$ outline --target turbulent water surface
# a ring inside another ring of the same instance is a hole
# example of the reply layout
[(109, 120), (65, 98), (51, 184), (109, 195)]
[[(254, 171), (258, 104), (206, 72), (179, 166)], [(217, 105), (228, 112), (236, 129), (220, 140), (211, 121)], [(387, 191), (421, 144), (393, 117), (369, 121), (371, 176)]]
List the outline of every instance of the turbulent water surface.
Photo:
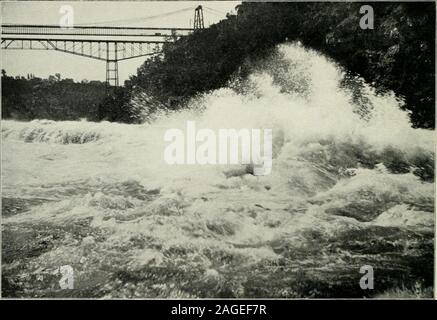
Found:
[[(46, 297), (52, 296), (91, 297), (353, 297), (407, 294), (426, 295), (430, 293), (433, 278), (434, 202), (434, 132), (412, 128), (399, 100), (393, 95), (376, 95), (372, 89), (356, 79), (350, 84), (336, 65), (317, 53), (306, 50), (297, 45), (282, 45), (272, 58), (256, 69), (246, 84), (237, 90), (234, 85), (210, 93), (193, 102), (202, 112), (187, 111), (162, 117), (152, 124), (132, 125), (108, 123), (36, 121), (28, 122), (2, 121), (3, 183), (2, 220), (2, 288), (4, 296)], [(186, 120), (195, 120), (198, 128), (273, 128), (273, 169), (271, 175), (255, 177), (238, 166), (167, 165), (163, 160), (164, 150), (163, 134), (166, 128), (184, 128)], [(373, 266), (375, 276), (375, 289), (366, 291), (359, 288), (360, 268), (363, 264)], [(74, 290), (59, 289), (59, 266), (70, 265), (74, 271)]]

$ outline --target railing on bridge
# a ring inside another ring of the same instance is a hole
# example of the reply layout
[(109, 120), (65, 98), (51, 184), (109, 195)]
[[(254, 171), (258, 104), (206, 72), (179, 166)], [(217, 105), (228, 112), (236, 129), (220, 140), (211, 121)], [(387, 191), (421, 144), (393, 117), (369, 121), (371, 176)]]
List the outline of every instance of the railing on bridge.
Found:
[(61, 27), (56, 25), (22, 25), (2, 24), (2, 35), (7, 37), (9, 35), (17, 36), (20, 35), (35, 35), (40, 36), (44, 35), (75, 36), (91, 36), (100, 37), (104, 36), (139, 37), (178, 37), (187, 35), (195, 29), (189, 28), (163, 28), (141, 27), (117, 27), (95, 26), (74, 26), (74, 28)]

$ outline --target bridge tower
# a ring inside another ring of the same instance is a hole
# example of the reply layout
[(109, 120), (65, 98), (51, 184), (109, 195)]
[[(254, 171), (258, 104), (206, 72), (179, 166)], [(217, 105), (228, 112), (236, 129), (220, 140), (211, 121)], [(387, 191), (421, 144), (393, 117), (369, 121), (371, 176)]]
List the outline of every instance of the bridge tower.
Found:
[(201, 5), (200, 5), (195, 9), (194, 18), (194, 31), (204, 29), (204, 24), (203, 9)]

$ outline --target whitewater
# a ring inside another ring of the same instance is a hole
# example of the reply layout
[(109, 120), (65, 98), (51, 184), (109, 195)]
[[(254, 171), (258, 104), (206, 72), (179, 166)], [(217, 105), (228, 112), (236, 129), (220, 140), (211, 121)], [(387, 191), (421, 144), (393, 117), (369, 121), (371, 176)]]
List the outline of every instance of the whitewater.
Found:
[[(48, 297), (55, 296), (94, 297), (165, 297), (178, 298), (201, 297), (345, 297), (382, 296), (399, 291), (429, 291), (433, 280), (434, 200), (434, 131), (412, 128), (402, 101), (392, 93), (376, 94), (374, 89), (358, 77), (346, 82), (348, 75), (331, 60), (298, 44), (285, 44), (277, 47), (271, 58), (256, 66), (248, 80), (230, 82), (228, 86), (193, 99), (191, 109), (164, 114), (151, 123), (132, 125), (105, 122), (33, 120), (28, 123), (2, 119), (2, 284), (4, 296)], [(273, 167), (269, 176), (253, 176), (244, 165), (169, 165), (163, 160), (166, 144), (163, 139), (166, 130), (173, 128), (184, 130), (187, 121), (196, 121), (197, 128), (260, 128), (273, 129)], [(371, 292), (359, 288), (360, 268), (363, 264), (375, 267), (376, 289)], [(74, 268), (75, 288), (69, 291), (59, 289), (57, 269), (65, 264)]]

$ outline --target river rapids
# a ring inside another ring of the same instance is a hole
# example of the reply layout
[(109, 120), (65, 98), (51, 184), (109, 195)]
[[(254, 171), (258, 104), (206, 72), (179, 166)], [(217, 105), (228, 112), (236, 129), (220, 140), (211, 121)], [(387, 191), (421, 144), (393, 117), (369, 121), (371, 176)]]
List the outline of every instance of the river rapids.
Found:
[[(391, 93), (379, 94), (362, 80), (350, 77), (332, 61), (320, 54), (296, 44), (279, 45), (270, 59), (258, 64), (244, 84), (235, 83), (192, 100), (193, 109), (164, 115), (152, 123), (136, 125), (103, 122), (34, 120), (30, 122), (2, 120), (2, 290), (5, 297), (95, 297), (180, 298), (213, 297), (260, 298), (430, 296), (432, 291), (434, 251), (434, 131), (411, 128), (408, 113), (402, 109), (402, 100)], [(194, 120), (199, 128), (273, 128), (273, 168), (269, 176), (254, 176), (240, 166), (208, 165), (168, 165), (163, 160), (165, 144), (163, 137), (167, 128), (184, 128), (187, 120)], [(374, 268), (374, 290), (363, 290), (360, 286), (360, 268), (366, 264)], [(61, 289), (59, 267), (69, 265), (74, 270), (74, 289)]]

